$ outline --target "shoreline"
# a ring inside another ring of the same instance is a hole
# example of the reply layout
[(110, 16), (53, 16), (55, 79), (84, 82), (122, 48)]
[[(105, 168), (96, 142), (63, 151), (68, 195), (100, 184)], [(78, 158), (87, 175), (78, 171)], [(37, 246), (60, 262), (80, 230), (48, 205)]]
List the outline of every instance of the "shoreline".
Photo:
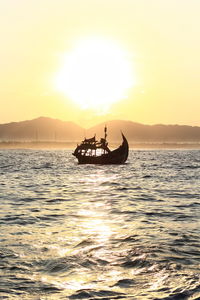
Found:
[[(73, 149), (77, 146), (77, 142), (0, 142), (0, 150), (7, 149), (7, 150), (18, 149), (42, 149), (48, 150), (55, 149), (53, 150), (60, 149)], [(165, 150), (169, 149), (174, 150), (172, 149), (194, 150), (192, 149), (200, 150), (200, 143), (186, 142), (170, 142), (166, 143), (158, 142), (133, 142), (129, 143), (129, 148), (133, 150), (136, 149), (158, 149)], [(117, 143), (118, 142), (114, 143), (110, 143), (110, 148), (113, 149), (119, 146), (121, 142)]]

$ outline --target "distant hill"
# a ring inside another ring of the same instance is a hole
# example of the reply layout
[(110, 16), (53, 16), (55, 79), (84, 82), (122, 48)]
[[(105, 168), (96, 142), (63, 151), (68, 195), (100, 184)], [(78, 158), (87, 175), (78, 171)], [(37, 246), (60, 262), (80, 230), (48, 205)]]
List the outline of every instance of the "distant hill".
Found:
[[(106, 122), (108, 130), (108, 140), (117, 141), (121, 139), (120, 132), (121, 131), (123, 132), (129, 141), (142, 142), (163, 142), (161, 143), (170, 142), (200, 142), (200, 127), (195, 127), (183, 125), (146, 125), (129, 121), (114, 120)], [(88, 135), (92, 135), (96, 132), (97, 137), (102, 136), (105, 124), (106, 123), (101, 123), (89, 129), (87, 133)]]
[(19, 122), (14, 122), (6, 124), (0, 124), (0, 140), (7, 141), (67, 141), (76, 141), (83, 137), (84, 129), (72, 122), (65, 122), (60, 120), (44, 117), (39, 117), (39, 118), (31, 120)]
[[(105, 123), (99, 124), (86, 130), (72, 122), (66, 122), (59, 120), (45, 117), (41, 117), (36, 119), (19, 122), (14, 122), (6, 124), (0, 124), (0, 140), (3, 141), (53, 141), (80, 142), (85, 136), (90, 137), (96, 134), (97, 138), (104, 136), (104, 129)], [(200, 143), (200, 127), (176, 125), (146, 125), (130, 121), (118, 120), (114, 120), (106, 122), (108, 130), (108, 141), (114, 142), (121, 141), (121, 136), (120, 131), (122, 131), (130, 142), (159, 142), (163, 143), (174, 142), (189, 142)]]

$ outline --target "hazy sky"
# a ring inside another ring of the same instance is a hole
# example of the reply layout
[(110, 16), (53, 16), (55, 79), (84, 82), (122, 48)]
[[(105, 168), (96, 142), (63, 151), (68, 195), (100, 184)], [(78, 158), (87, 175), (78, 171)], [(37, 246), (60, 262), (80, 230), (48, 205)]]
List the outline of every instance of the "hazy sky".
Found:
[[(0, 123), (30, 119), (42, 116), (47, 116), (67, 120), (71, 120), (83, 125), (88, 125), (106, 119), (126, 119), (147, 124), (179, 124), (200, 125), (200, 0), (194, 0), (0, 0)], [(63, 55), (72, 49), (77, 40), (86, 39), (90, 36), (113, 41), (117, 43), (130, 54), (133, 71), (137, 82), (128, 92), (128, 98), (114, 103), (107, 115), (101, 115), (96, 112), (81, 109), (70, 99), (55, 88), (55, 78), (61, 66)]]

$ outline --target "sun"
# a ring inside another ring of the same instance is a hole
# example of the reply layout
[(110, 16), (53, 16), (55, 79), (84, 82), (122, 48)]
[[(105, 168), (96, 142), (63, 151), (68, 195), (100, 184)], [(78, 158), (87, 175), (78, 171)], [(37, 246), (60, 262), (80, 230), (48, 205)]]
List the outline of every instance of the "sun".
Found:
[(129, 89), (135, 85), (135, 77), (133, 73), (133, 67), (130, 57), (127, 52), (114, 41), (100, 38), (88, 38), (77, 42), (73, 49), (64, 55), (61, 67), (56, 76), (55, 82), (57, 90), (64, 93), (69, 99), (73, 101), (82, 109), (91, 109), (100, 112), (104, 112), (108, 110), (112, 104), (125, 98)]

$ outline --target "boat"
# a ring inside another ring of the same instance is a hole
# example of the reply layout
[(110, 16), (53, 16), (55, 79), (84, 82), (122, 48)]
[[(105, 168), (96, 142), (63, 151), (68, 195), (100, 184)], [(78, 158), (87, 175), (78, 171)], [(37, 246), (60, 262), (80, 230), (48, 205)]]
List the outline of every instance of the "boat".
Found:
[(81, 164), (121, 164), (125, 163), (128, 157), (129, 149), (128, 141), (127, 140), (123, 133), (121, 131), (122, 139), (123, 139), (122, 143), (118, 148), (111, 151), (108, 146), (107, 137), (107, 127), (105, 126), (104, 130), (105, 134), (104, 138), (101, 138), (100, 141), (96, 140), (96, 135), (94, 135), (94, 137), (87, 139), (86, 138), (82, 141), (80, 145), (78, 145), (72, 154), (73, 155), (78, 159), (78, 163)]

